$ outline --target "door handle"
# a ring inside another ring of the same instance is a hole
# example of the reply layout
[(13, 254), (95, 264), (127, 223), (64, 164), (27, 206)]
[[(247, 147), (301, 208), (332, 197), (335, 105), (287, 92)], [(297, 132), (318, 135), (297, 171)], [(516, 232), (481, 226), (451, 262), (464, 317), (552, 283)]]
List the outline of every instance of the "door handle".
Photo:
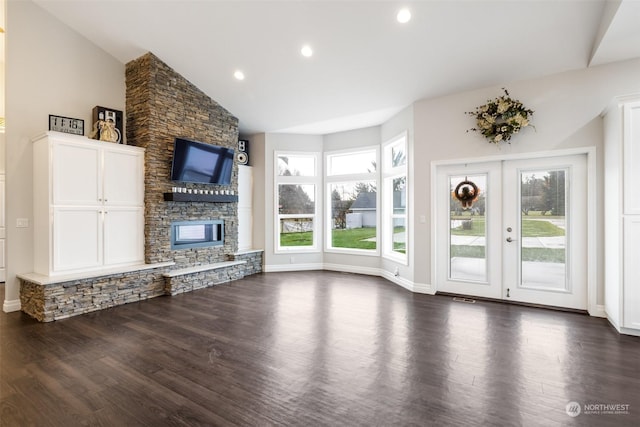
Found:
[(506, 240), (508, 242), (513, 242), (517, 239), (512, 239), (511, 237), (507, 237)]

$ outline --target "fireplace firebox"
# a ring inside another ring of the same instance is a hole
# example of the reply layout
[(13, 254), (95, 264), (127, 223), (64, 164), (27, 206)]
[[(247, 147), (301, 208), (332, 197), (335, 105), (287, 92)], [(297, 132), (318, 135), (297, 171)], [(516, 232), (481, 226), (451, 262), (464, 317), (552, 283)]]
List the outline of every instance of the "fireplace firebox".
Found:
[(224, 220), (200, 220), (198, 221), (186, 221), (172, 222), (171, 227), (171, 249), (174, 250), (198, 247), (221, 246), (224, 244)]

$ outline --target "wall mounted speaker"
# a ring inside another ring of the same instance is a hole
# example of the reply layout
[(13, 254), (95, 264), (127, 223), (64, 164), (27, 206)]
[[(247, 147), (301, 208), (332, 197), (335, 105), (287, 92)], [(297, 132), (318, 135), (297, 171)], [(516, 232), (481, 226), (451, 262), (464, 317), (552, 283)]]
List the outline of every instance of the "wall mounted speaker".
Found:
[(236, 159), (238, 164), (243, 165), (248, 165), (249, 161), (249, 140), (238, 140), (238, 147), (236, 155)]

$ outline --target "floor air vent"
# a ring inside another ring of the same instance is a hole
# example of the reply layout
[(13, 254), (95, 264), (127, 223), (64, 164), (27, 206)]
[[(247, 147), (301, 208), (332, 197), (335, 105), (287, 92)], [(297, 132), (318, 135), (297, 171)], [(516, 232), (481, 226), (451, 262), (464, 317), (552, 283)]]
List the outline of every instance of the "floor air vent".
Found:
[(462, 297), (453, 297), (453, 301), (457, 302), (461, 302), (473, 304), (477, 301), (474, 299)]

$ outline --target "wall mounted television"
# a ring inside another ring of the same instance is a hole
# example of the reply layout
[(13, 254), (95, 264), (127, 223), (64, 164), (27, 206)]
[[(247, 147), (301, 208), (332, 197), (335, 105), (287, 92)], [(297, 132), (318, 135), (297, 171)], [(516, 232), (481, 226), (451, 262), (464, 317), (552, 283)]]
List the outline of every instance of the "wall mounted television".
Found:
[(171, 180), (178, 182), (201, 183), (207, 184), (230, 185), (234, 159), (234, 150), (230, 148), (194, 141), (182, 138), (176, 138), (174, 144), (174, 151), (171, 172)]

